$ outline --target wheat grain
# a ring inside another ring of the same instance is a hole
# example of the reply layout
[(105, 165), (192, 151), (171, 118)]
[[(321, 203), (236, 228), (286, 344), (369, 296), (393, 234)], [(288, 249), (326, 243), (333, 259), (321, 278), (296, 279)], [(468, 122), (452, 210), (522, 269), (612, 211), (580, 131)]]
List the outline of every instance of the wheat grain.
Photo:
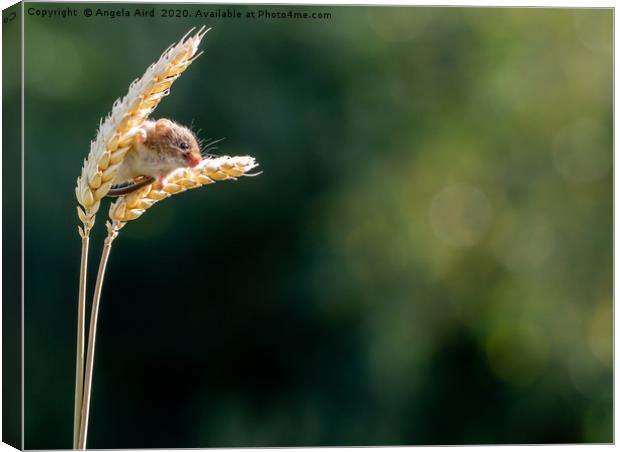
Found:
[(121, 228), (129, 221), (139, 218), (145, 211), (156, 203), (173, 195), (219, 181), (230, 180), (235, 180), (239, 177), (248, 176), (250, 171), (258, 166), (254, 158), (249, 156), (239, 156), (235, 157), (223, 156), (215, 158), (206, 158), (197, 167), (190, 169), (181, 169), (176, 171), (169, 176), (166, 184), (162, 187), (158, 187), (154, 184), (148, 185), (137, 191), (121, 197), (110, 206), (109, 215), (111, 222), (108, 228), (109, 238), (113, 239)]
[(101, 199), (107, 195), (118, 168), (131, 146), (135, 133), (169, 91), (171, 85), (180, 75), (200, 54), (196, 55), (199, 44), (208, 30), (203, 27), (192, 36), (185, 35), (178, 44), (170, 46), (155, 63), (150, 66), (142, 77), (132, 82), (126, 95), (114, 102), (111, 113), (101, 122), (95, 139), (91, 143), (89, 155), (85, 160), (80, 177), (77, 180), (76, 195), (79, 205), (77, 211), (84, 228), (78, 227), (81, 237), (87, 236), (94, 223), (95, 216), (99, 208)]

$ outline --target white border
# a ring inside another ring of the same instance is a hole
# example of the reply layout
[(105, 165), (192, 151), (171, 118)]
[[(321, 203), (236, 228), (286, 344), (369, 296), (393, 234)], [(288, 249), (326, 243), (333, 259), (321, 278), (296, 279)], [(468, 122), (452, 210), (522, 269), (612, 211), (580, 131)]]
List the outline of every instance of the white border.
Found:
[[(413, 1), (401, 0), (380, 1), (342, 0), (335, 2), (327, 0), (315, 0), (309, 3), (297, 0), (273, 0), (269, 1), (249, 0), (203, 1), (197, 2), (176, 0), (164, 1), (132, 0), (130, 3), (189, 3), (212, 4), (265, 4), (318, 5), (384, 5), (455, 6), (506, 7), (604, 8), (615, 8), (615, 2), (597, 0), (583, 1), (505, 1), (469, 1), (465, 6), (463, 1), (449, 0), (434, 1), (424, 0)], [(452, 450), (457, 447), (472, 450), (517, 452), (530, 451), (534, 448), (555, 452), (580, 450), (602, 450), (615, 449), (615, 445), (560, 445), (548, 446), (445, 446), (423, 447), (402, 446), (396, 447), (372, 447), (368, 449), (388, 451), (392, 449), (404, 450), (413, 452), (424, 451)], [(618, 38), (615, 32), (615, 10), (614, 12), (614, 150), (615, 152), (615, 134), (618, 129), (618, 119), (615, 113), (618, 95), (615, 88), (617, 69), (616, 49), (618, 49)], [(22, 108), (22, 158), (21, 162), (22, 180), (22, 242), (21, 246), (22, 256), (24, 251), (23, 232), (24, 175), (23, 171), (24, 121), (24, 109)], [(271, 448), (258, 450), (277, 451), (291, 451), (300, 450), (316, 452), (340, 451), (342, 448)], [(616, 414), (615, 389), (620, 381), (618, 373), (614, 371), (614, 438), (620, 427), (620, 423)], [(614, 198), (614, 238), (619, 230), (616, 220), (616, 203), (620, 194), (614, 178), (613, 186)], [(24, 318), (22, 301), (22, 408), (24, 400), (23, 350)], [(614, 299), (616, 283), (620, 274), (615, 263), (618, 245), (614, 239)], [(615, 334), (615, 326), (619, 313), (614, 308), (614, 359), (617, 348), (617, 338)], [(1, 10), (18, 3), (12, 0), (0, 0)], [(24, 98), (24, 85), (23, 81), (24, 65), (24, 55), (22, 46), (22, 106)], [(0, 452), (16, 450), (3, 443), (0, 443)], [(24, 414), (22, 409), (22, 448), (24, 443)], [(24, 269), (22, 260), (21, 277), (23, 295)], [(107, 0), (106, 3), (128, 3), (122, 0)], [(0, 260), (0, 289), (2, 284), (2, 264)], [(249, 449), (224, 449), (228, 452), (235, 452)], [(614, 176), (618, 168), (614, 153)], [(0, 185), (0, 210), (2, 206), (2, 189)], [(2, 381), (2, 365), (0, 360), (0, 385)], [(87, 0), (79, 3), (102, 3), (91, 0)], [(24, 34), (23, 13), (22, 15), (22, 43)], [(164, 449), (172, 451), (180, 451), (189, 449)], [(2, 51), (0, 45), (0, 61), (2, 61)], [(0, 107), (0, 125), (2, 120), (2, 112)], [(1, 421), (2, 417), (0, 414), (0, 438), (1, 436)], [(0, 309), (0, 333), (2, 316)], [(0, 143), (3, 133), (0, 129)], [(133, 452), (144, 449), (132, 449)], [(0, 175), (2, 164), (0, 158)], [(2, 80), (0, 72), (0, 86)], [(28, 3), (39, 1), (31, 0)], [(0, 240), (2, 235), (0, 230)]]

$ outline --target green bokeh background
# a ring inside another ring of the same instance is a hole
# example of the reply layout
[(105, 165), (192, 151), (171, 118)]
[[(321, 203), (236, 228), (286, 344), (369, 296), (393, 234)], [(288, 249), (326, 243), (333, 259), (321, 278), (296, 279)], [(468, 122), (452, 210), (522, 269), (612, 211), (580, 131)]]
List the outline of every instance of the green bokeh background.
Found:
[[(112, 250), (100, 316), (89, 444), (92, 448), (611, 442), (612, 433), (612, 10), (375, 7), (234, 7), (237, 11), (330, 11), (331, 20), (267, 20), (131, 18), (83, 18), (84, 4), (30, 4), (26, 8), (78, 8), (75, 19), (25, 17), (25, 272), (25, 439), (27, 448), (66, 448), (71, 446), (76, 312), (80, 245), (73, 188), (98, 123), (133, 79), (192, 26), (212, 26), (201, 47), (207, 50), (175, 84), (154, 115), (193, 125), (201, 138), (225, 138), (218, 153), (256, 156), (264, 173), (256, 178), (216, 184), (163, 202), (123, 229)], [(105, 204), (90, 242), (93, 280), (104, 231)], [(219, 6), (191, 6), (189, 10), (215, 11)], [(88, 5), (116, 11), (124, 5)]]

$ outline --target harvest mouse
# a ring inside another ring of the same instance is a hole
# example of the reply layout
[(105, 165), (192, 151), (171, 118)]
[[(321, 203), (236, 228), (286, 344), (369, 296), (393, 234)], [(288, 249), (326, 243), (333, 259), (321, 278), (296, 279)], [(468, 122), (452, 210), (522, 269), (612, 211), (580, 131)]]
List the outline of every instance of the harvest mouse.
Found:
[[(175, 170), (181, 168), (192, 168), (199, 164), (202, 159), (201, 150), (195, 135), (187, 128), (168, 119), (163, 119), (146, 121), (135, 136), (133, 146), (128, 152), (123, 162), (119, 167), (112, 187), (107, 196), (119, 196), (127, 194), (154, 182), (161, 188), (165, 184), (166, 178)], [(130, 184), (117, 185), (127, 182)]]

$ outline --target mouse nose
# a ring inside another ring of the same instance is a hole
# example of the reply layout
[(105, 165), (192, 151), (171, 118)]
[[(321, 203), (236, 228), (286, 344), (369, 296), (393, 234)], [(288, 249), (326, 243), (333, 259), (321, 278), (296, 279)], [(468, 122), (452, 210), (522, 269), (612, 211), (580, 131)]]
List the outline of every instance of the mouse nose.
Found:
[(201, 161), (201, 157), (200, 155), (190, 154), (188, 156), (187, 154), (187, 159), (188, 165), (192, 168), (198, 165)]

